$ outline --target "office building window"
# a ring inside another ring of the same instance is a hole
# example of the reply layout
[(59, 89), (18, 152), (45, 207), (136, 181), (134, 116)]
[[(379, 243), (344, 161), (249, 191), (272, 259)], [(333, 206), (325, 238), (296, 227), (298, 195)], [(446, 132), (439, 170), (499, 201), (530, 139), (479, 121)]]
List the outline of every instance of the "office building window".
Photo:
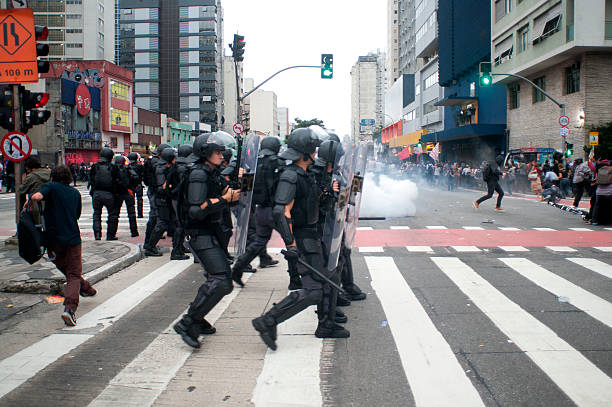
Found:
[(433, 100), (424, 104), (423, 107), (423, 112), (425, 115), (427, 114), (435, 111), (439, 109), (437, 108), (439, 107), (435, 106), (435, 102), (436, 104), (438, 100), (437, 98)]
[(438, 73), (436, 70), (436, 72), (429, 76), (425, 79), (425, 89), (426, 89), (438, 83)]
[(419, 2), (415, 9), (415, 18), (417, 18), (420, 16), (424, 9), (427, 1), (425, 0), (423, 0)]
[(516, 83), (515, 83), (508, 86), (509, 95), (510, 101), (509, 100), (510, 109), (515, 109), (520, 107), (520, 84)]
[(129, 87), (128, 85), (119, 82), (113, 81), (111, 81), (111, 95), (114, 99), (115, 98), (128, 101), (130, 100)]
[(512, 10), (512, 0), (504, 0), (505, 6), (505, 14), (509, 14)]
[(569, 67), (565, 68), (566, 86), (566, 94), (576, 93), (580, 91), (580, 63), (577, 63)]
[(542, 41), (551, 36), (560, 30), (561, 22), (561, 2), (539, 16), (534, 20), (532, 38), (532, 42), (534, 45)]
[(495, 50), (494, 59), (495, 65), (499, 65), (511, 59), (513, 52), (513, 36), (511, 35), (506, 38), (499, 43), (495, 45)]
[(410, 121), (415, 119), (416, 118), (416, 114), (415, 110), (412, 110), (406, 114), (404, 118), (405, 121)]
[(529, 40), (529, 27), (530, 26), (526, 25), (518, 31), (518, 53), (520, 53), (524, 51), (528, 48)]
[(66, 17), (67, 19), (72, 20), (79, 20), (83, 17), (79, 14), (67, 14)]
[(420, 93), (420, 89), (421, 87), (420, 83), (417, 83), (415, 87), (415, 94), (417, 97)]
[[(533, 88), (533, 95), (532, 99), (534, 104), (535, 103), (540, 102), (545, 100), (545, 98), (544, 94), (535, 88)], [(543, 76), (533, 80), (534, 84), (541, 88), (541, 89), (545, 91), (546, 90), (545, 81), (545, 76)]]
[(66, 48), (81, 48), (84, 46), (80, 43), (68, 43), (67, 45), (66, 43)]

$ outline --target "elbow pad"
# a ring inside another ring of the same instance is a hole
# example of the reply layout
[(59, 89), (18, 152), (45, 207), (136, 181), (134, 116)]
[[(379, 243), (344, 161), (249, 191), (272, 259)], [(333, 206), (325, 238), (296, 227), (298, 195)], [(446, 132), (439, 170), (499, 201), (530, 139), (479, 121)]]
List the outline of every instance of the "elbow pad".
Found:
[(286, 246), (291, 245), (294, 241), (294, 237), (291, 228), (293, 223), (292, 219), (285, 217), (284, 212), (285, 208), (281, 205), (276, 205), (273, 210), (273, 216), (277, 225), (277, 229), (283, 240)]

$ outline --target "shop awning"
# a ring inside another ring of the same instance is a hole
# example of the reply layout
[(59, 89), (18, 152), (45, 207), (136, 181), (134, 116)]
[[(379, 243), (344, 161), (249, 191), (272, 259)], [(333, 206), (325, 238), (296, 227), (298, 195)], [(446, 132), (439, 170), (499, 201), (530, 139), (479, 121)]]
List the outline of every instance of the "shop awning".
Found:
[(461, 106), (466, 104), (473, 103), (478, 101), (478, 97), (462, 96), (452, 95), (446, 97), (434, 104), (436, 106)]
[(421, 129), (414, 132), (409, 133), (398, 137), (391, 140), (388, 147), (403, 147), (416, 144), (418, 143), (422, 136), (422, 135), (427, 134), (428, 130), (426, 129)]

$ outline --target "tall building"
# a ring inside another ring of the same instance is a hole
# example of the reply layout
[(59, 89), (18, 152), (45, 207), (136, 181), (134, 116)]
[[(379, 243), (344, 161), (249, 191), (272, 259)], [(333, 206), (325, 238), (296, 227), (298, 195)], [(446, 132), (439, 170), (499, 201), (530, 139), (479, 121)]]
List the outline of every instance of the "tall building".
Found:
[[(262, 133), (266, 135), (279, 136), (278, 116), (277, 95), (271, 91), (265, 91), (260, 88), (254, 92), (245, 99), (245, 105), (248, 105), (249, 127), (251, 131)], [(248, 92), (254, 88), (254, 83), (253, 79), (245, 79), (244, 84), (244, 91)]]
[[(223, 130), (233, 135), (233, 125), (240, 121), (237, 116), (237, 97), (236, 86), (235, 66), (233, 57), (229, 56), (225, 56), (223, 66), (223, 90), (224, 94), (223, 99), (224, 104), (223, 109), (224, 113), (223, 117), (224, 119)], [(241, 96), (243, 93), (243, 65), (240, 61), (238, 64), (238, 85), (241, 90)]]
[(119, 64), (134, 71), (135, 89), (135, 104), (142, 108), (165, 113), (169, 116), (183, 122), (199, 122), (210, 125), (214, 131), (218, 128), (223, 112), (223, 37), (223, 18), (220, 0), (119, 0), (119, 31), (118, 58)]
[[(398, 37), (399, 47), (398, 49), (399, 55), (398, 77), (401, 74), (414, 74), (416, 70), (417, 64), (415, 53), (415, 0), (404, 0), (399, 0), (398, 14), (399, 14)], [(420, 2), (425, 0), (416, 0)]]
[(290, 134), (291, 131), (289, 117), (289, 109), (285, 107), (278, 107), (279, 134), (280, 137), (284, 139), (285, 136)]
[(48, 40), (49, 48), (49, 56), (42, 58), (50, 61), (69, 60), (104, 60), (115, 63), (115, 22), (116, 0), (68, 0), (60, 1), (38, 0), (30, 0), (27, 5), (34, 10), (35, 25), (48, 26), (49, 32)]
[(395, 81), (399, 76), (399, 61), (400, 43), (399, 25), (400, 21), (399, 12), (399, 0), (388, 0), (387, 11), (387, 55), (386, 68), (387, 74), (386, 83), (386, 87), (390, 88)]
[(370, 53), (366, 56), (360, 56), (351, 71), (351, 136), (353, 140), (364, 140), (369, 139), (376, 130), (376, 128), (384, 126), (384, 102), (385, 84), (386, 80), (385, 75), (385, 54), (379, 51), (376, 53)]
[[(565, 105), (564, 113), (569, 117), (569, 135), (565, 141), (574, 144), (575, 157), (583, 155), (583, 146), (588, 144), (588, 127), (612, 121), (612, 0), (594, 0), (586, 2), (573, 0), (494, 0), (491, 12), (491, 59), (494, 73), (510, 73), (525, 76), (548, 93), (560, 103)], [(504, 75), (493, 77), (495, 83), (507, 84), (507, 120), (509, 147), (512, 153), (523, 154), (526, 159), (541, 158), (555, 150), (563, 151), (565, 139), (560, 135), (559, 116), (563, 113), (561, 109), (524, 81)]]

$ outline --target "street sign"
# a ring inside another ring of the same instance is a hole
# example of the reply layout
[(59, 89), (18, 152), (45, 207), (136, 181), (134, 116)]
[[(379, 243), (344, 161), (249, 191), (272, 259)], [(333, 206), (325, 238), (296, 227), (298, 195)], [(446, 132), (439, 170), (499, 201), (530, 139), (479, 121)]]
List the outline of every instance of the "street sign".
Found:
[(235, 123), (233, 126), (233, 130), (235, 134), (239, 135), (243, 133), (244, 129), (244, 126), (240, 123)]
[(13, 83), (34, 82), (38, 82), (38, 70), (34, 23), (34, 18), (32, 9), (18, 8), (19, 9), (0, 10), (0, 83)]
[(28, 4), (27, 0), (11, 0), (11, 4), (13, 9), (21, 9), (28, 8)]
[(592, 146), (598, 146), (599, 136), (599, 132), (589, 132), (589, 145)]
[(561, 137), (568, 137), (569, 135), (569, 129), (566, 127), (561, 127), (560, 129), (560, 133)]
[(565, 115), (563, 115), (559, 117), (559, 123), (562, 127), (566, 127), (569, 125), (570, 121), (569, 117)]
[(30, 155), (32, 151), (32, 144), (26, 134), (16, 131), (12, 131), (5, 135), (0, 142), (0, 149), (3, 155), (9, 160), (15, 162), (20, 162), (26, 160)]

